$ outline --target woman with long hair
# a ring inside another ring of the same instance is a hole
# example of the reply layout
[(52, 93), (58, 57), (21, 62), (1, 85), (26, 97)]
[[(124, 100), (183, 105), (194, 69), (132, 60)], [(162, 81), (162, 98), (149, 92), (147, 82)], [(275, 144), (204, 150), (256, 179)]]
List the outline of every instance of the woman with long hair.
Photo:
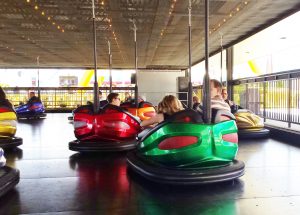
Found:
[(168, 95), (163, 98), (163, 99), (158, 105), (158, 110), (156, 115), (147, 120), (144, 120), (141, 124), (142, 127), (154, 125), (161, 122), (165, 120), (173, 114), (179, 111), (183, 110), (182, 104), (181, 103), (175, 96), (171, 95)]

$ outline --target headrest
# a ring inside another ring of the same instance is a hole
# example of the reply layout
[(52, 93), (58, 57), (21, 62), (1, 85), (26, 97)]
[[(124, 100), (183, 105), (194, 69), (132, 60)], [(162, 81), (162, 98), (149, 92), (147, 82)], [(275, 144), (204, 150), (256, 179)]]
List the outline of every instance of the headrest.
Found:
[(94, 113), (93, 106), (91, 105), (84, 105), (79, 107), (73, 111), (74, 115), (76, 113), (81, 113), (92, 114)]
[(135, 120), (140, 123), (139, 119), (128, 112), (123, 108), (115, 105), (109, 104), (105, 105), (102, 109), (100, 109), (98, 113), (102, 113), (105, 114), (103, 113), (114, 112), (120, 112), (128, 115)]
[(164, 121), (169, 122), (182, 122), (199, 123), (203, 123), (203, 120), (202, 115), (195, 111), (191, 109), (187, 109), (180, 111), (176, 113), (171, 116), (166, 120)]

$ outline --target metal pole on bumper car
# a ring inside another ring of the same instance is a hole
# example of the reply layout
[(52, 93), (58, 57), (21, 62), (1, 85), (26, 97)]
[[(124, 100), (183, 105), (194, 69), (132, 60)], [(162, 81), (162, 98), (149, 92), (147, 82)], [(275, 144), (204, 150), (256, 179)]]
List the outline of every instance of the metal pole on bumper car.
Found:
[(134, 28), (133, 26), (134, 35), (135, 51), (135, 73), (136, 71), (135, 78), (135, 103), (137, 109), (138, 107), (138, 79), (137, 81), (138, 77), (138, 67), (137, 50), (137, 34), (136, 36), (137, 29), (136, 24), (134, 19), (133, 22)]
[(209, 51), (208, 47), (209, 41), (209, 33), (208, 35), (209, 29), (209, 1), (207, 0), (205, 0), (205, 72), (203, 84), (203, 110), (204, 122), (209, 124), (210, 122), (211, 124), (211, 98), (210, 87), (209, 68)]
[(188, 88), (188, 107), (191, 108), (192, 108), (193, 104), (192, 103), (193, 87), (192, 88), (191, 73), (192, 62), (191, 51), (191, 20), (191, 12), (192, 8), (191, 4), (191, 0), (189, 0), (189, 5), (188, 9), (189, 13), (189, 24), (188, 28), (189, 38), (189, 49), (188, 47), (189, 55), (189, 64), (188, 75), (189, 79)]
[(92, 5), (93, 23), (93, 32), (94, 50), (94, 104), (93, 109), (94, 107), (94, 112), (97, 112), (99, 108), (99, 94), (97, 78), (97, 58), (96, 41), (96, 31), (95, 14), (95, 7), (94, 0), (92, 0)]
[(223, 72), (223, 34), (220, 32), (219, 31), (220, 37), (220, 44), (221, 48), (220, 59), (221, 57), (220, 62), (221, 60), (220, 65), (220, 70), (221, 68), (220, 75), (220, 81), (223, 86), (223, 79), (222, 81), (223, 76), (222, 78)]
[(109, 92), (112, 93), (112, 59), (111, 48), (111, 44), (109, 40), (107, 41), (108, 43), (109, 57), (108, 55), (109, 59), (109, 79), (110, 85)]
[(39, 56), (37, 56), (36, 60), (37, 58), (37, 67), (38, 81), (38, 98), (42, 98), (40, 96), (40, 90), (39, 77)]

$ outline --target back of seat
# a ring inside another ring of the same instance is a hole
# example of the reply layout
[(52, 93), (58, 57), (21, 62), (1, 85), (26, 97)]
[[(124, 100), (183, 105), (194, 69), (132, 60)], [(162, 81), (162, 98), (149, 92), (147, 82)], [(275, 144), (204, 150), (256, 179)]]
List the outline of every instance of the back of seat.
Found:
[(204, 123), (203, 120), (202, 114), (195, 111), (191, 109), (186, 109), (181, 111), (180, 111), (172, 115), (167, 119), (161, 122), (153, 128), (151, 129), (147, 129), (147, 132), (143, 132), (142, 134), (138, 136), (138, 139), (142, 141), (146, 138), (145, 137), (155, 132), (159, 129), (165, 125), (169, 123), (175, 122), (190, 123)]
[(230, 112), (225, 110), (217, 109), (212, 109), (212, 123), (218, 123), (223, 121), (232, 120), (236, 120), (235, 116)]
[(182, 122), (199, 123), (203, 123), (203, 119), (202, 114), (191, 109), (187, 109), (180, 111), (176, 113), (175, 113), (166, 120), (164, 121), (167, 122)]

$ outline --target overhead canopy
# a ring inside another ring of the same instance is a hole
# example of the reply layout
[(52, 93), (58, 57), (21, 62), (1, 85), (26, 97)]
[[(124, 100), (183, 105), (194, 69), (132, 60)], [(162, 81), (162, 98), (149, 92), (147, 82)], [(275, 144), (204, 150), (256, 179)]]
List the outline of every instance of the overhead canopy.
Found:
[[(40, 67), (93, 67), (92, 3), (88, 0), (10, 0), (8, 1), (0, 1), (0, 67), (36, 67), (36, 57), (40, 55)], [(111, 41), (114, 68), (134, 68), (134, 54), (133, 27), (132, 20), (135, 20), (138, 29), (137, 33), (138, 49), (138, 68), (163, 69), (180, 69), (188, 67), (188, 0), (98, 0), (96, 6), (98, 67), (108, 67), (108, 51), (107, 40)], [(210, 53), (215, 52), (220, 49), (220, 34), (223, 34), (223, 46), (229, 46), (280, 19), (299, 10), (300, 6), (299, 0), (287, 0), (283, 1), (261, 0), (238, 1), (232, 0), (210, 0)], [(192, 0), (192, 60), (193, 64), (204, 58), (204, 0)]]

